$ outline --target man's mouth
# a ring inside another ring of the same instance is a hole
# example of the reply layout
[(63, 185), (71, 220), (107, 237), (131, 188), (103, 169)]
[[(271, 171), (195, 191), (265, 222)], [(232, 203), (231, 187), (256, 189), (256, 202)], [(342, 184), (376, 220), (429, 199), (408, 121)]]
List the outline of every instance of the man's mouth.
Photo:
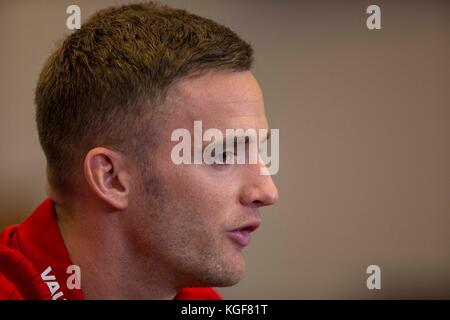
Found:
[(229, 237), (237, 243), (242, 246), (247, 246), (250, 242), (251, 237), (251, 233), (257, 229), (261, 223), (259, 219), (258, 220), (254, 220), (244, 224), (241, 226), (228, 232)]

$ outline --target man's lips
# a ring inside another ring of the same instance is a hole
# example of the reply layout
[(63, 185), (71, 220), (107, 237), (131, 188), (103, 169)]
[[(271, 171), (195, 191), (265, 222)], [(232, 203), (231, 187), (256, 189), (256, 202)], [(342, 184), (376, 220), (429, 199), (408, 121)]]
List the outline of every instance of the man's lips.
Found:
[(256, 230), (259, 226), (261, 222), (259, 219), (258, 220), (254, 220), (244, 224), (239, 227), (228, 232), (229, 237), (240, 245), (243, 246), (247, 246), (250, 242), (250, 236), (252, 232)]

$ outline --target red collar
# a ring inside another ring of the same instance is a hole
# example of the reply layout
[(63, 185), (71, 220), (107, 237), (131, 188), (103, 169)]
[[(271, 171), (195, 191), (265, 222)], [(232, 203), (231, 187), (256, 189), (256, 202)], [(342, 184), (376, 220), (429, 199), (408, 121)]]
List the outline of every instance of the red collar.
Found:
[[(31, 216), (18, 226), (9, 227), (2, 233), (0, 233), (0, 245), (5, 245), (10, 248), (20, 252), (34, 267), (50, 290), (53, 299), (71, 299), (80, 300), (84, 298), (81, 289), (69, 289), (67, 286), (67, 280), (74, 272), (67, 268), (72, 265), (71, 261), (58, 227), (55, 214), (53, 202), (49, 197), (37, 207)], [(215, 300), (222, 299), (212, 288), (183, 288), (178, 293), (175, 299), (180, 300), (193, 300), (197, 299), (206, 300)]]
[(52, 291), (52, 297), (58, 296), (57, 299), (72, 299), (79, 300), (84, 298), (81, 289), (68, 289), (66, 283), (68, 278), (73, 272), (67, 273), (67, 268), (72, 264), (65, 246), (57, 224), (52, 201), (48, 198), (37, 207), (31, 216), (20, 225), (17, 231), (17, 244), (18, 248), (23, 254), (35, 267), (39, 272), (44, 280)]

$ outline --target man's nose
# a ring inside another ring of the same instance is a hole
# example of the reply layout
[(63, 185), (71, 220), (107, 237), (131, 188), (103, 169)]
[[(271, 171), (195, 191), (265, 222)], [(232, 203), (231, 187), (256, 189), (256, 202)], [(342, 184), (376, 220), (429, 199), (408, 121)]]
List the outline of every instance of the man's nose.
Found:
[(268, 175), (259, 175), (253, 177), (252, 181), (249, 181), (241, 192), (240, 201), (242, 205), (259, 207), (273, 205), (278, 201), (279, 196), (277, 188), (273, 181), (272, 176)]

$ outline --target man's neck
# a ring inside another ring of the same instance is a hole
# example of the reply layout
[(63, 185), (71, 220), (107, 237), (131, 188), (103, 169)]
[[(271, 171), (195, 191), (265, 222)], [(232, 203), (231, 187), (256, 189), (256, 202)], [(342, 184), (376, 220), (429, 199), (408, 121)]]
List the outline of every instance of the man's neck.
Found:
[(63, 239), (72, 262), (81, 268), (81, 287), (85, 299), (173, 299), (177, 293), (176, 287), (171, 284), (170, 274), (167, 269), (153, 261), (130, 246), (129, 241), (123, 227), (122, 217), (124, 213), (108, 213), (100, 214), (96, 212), (76, 212), (68, 210), (55, 204), (55, 209), (59, 228)]

